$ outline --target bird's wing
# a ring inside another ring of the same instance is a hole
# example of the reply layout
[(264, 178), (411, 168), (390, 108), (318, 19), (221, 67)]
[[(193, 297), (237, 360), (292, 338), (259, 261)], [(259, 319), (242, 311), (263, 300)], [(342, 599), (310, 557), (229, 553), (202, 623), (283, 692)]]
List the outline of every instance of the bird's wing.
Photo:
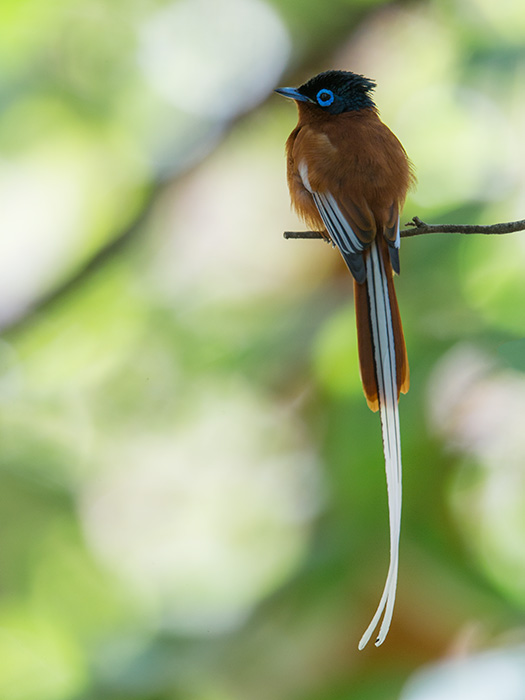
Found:
[(349, 197), (345, 197), (344, 203), (341, 197), (310, 182), (309, 171), (306, 161), (302, 161), (299, 165), (298, 169), (303, 185), (311, 194), (324, 225), (332, 240), (340, 251), (352, 274), (358, 283), (363, 283), (366, 278), (366, 271), (362, 253), (369, 248), (376, 234), (376, 226), (373, 214), (365, 201), (358, 203), (352, 201)]
[[(368, 205), (364, 200), (358, 204), (346, 196), (344, 201), (330, 192), (318, 192), (311, 190), (312, 196), (325, 226), (333, 241), (340, 251), (357, 283), (363, 283), (367, 276), (362, 253), (369, 249), (376, 235), (377, 227), (375, 219)], [(396, 273), (400, 274), (399, 249), (400, 245), (399, 206), (394, 201), (389, 208), (389, 217), (382, 231), (388, 245), (390, 261), (393, 269)]]
[[(381, 123), (352, 119), (344, 129), (333, 121), (325, 123), (320, 129), (305, 124), (296, 132), (290, 151), (297, 178), (310, 196), (310, 205), (304, 196), (297, 208), (301, 212), (303, 205), (319, 214), (328, 233), (341, 252), (355, 279), (361, 284), (366, 277), (366, 270), (359, 256), (368, 249), (379, 232), (384, 236), (389, 246), (389, 255), (393, 270), (399, 274), (399, 211), (412, 176), (402, 147), (392, 133)], [(368, 143), (376, 144), (373, 159), (363, 145)]]
[(336, 244), (354, 278), (359, 282), (364, 282), (366, 278), (366, 271), (362, 254), (363, 250), (367, 247), (355, 232), (353, 227), (345, 216), (331, 193), (320, 193), (312, 192), (313, 198), (332, 241)]

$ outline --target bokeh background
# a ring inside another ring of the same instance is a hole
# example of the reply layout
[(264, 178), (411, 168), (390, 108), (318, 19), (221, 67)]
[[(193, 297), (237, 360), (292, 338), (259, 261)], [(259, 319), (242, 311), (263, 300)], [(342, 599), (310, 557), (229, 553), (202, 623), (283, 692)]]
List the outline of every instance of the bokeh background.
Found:
[(288, 206), (283, 145), (297, 118), (293, 104), (271, 93), (277, 85), (296, 85), (323, 69), (348, 69), (375, 78), (381, 116), (399, 136), (416, 166), (419, 183), (406, 204), (404, 222), (416, 215), (430, 222), (491, 223), (525, 217), (525, 6), (515, 0), (380, 1), (376, 0), (2, 0), (0, 8), (0, 699), (5, 700), (377, 700), (524, 700), (525, 687), (525, 233), (506, 236), (422, 236), (404, 241), (398, 291), (411, 363), (412, 389), (401, 402), (404, 473), (404, 507), (398, 599), (392, 629), (384, 646), (357, 652), (357, 643), (376, 607), (388, 567), (388, 521), (379, 420), (366, 407), (358, 378), (351, 282), (335, 252), (320, 241), (283, 241), (282, 231), (302, 228)]

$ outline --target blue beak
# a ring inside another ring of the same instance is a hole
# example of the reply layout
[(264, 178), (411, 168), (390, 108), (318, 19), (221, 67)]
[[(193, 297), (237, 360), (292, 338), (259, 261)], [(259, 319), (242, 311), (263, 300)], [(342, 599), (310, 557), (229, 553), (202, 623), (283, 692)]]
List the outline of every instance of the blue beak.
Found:
[(278, 88), (273, 91), (285, 97), (292, 99), (296, 101), (307, 102), (311, 102), (310, 98), (307, 97), (300, 93), (296, 88), (285, 87), (283, 88)]

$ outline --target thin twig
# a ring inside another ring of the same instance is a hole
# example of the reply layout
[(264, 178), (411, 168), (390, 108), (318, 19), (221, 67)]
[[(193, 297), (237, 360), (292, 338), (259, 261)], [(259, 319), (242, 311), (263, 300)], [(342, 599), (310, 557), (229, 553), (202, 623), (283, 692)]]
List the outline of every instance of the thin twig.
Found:
[[(500, 223), (489, 225), (477, 225), (443, 224), (431, 225), (424, 222), (416, 216), (409, 222), (405, 225), (411, 227), (400, 231), (400, 237), (411, 237), (424, 234), (441, 233), (480, 234), (490, 235), (499, 234), (505, 234), (525, 230), (525, 219), (517, 221)], [(322, 239), (327, 237), (319, 231), (303, 231), (297, 232), (287, 231), (283, 233), (285, 239)]]

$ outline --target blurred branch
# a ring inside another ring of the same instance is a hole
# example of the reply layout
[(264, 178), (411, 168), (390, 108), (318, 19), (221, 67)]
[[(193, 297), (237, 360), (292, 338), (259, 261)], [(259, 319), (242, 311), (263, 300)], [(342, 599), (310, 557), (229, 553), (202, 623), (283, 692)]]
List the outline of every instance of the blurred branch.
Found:
[(159, 179), (153, 182), (144, 196), (144, 200), (132, 219), (126, 223), (120, 231), (87, 260), (68, 278), (51, 291), (35, 301), (31, 307), (21, 316), (12, 320), (0, 327), (1, 332), (18, 331), (23, 327), (30, 324), (49, 306), (81, 285), (102, 267), (108, 261), (121, 254), (123, 249), (131, 243), (142, 231), (144, 225), (156, 202), (164, 182)]
[[(441, 233), (480, 234), (492, 235), (497, 234), (505, 234), (525, 230), (525, 219), (511, 222), (506, 222), (489, 225), (477, 225), (443, 224), (432, 225), (424, 222), (417, 216), (405, 225), (411, 227), (400, 231), (400, 237), (411, 237), (424, 234)], [(325, 235), (319, 231), (304, 231), (298, 232), (284, 231), (284, 239), (326, 239)]]

